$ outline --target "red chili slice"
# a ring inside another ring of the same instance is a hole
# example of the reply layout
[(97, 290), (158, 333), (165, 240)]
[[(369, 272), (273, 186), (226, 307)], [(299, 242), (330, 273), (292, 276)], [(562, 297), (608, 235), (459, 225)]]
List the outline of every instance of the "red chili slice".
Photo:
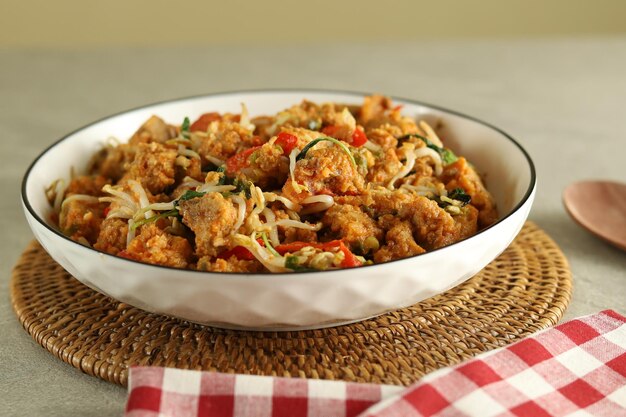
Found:
[(274, 248), (279, 254), (283, 255), (286, 253), (292, 253), (302, 249), (303, 248), (309, 246), (316, 248), (320, 248), (320, 244), (313, 243), (307, 242), (303, 242), (297, 241), (299, 242), (293, 242), (279, 245)]
[(339, 126), (333, 125), (329, 125), (325, 127), (320, 131), (324, 134), (324, 135), (339, 139), (342, 139), (337, 137), (340, 132), (340, 130)]
[(366, 143), (368, 139), (367, 138), (364, 132), (364, 131), (357, 127), (353, 133), (352, 136), (352, 141), (351, 145), (355, 147), (359, 147)]
[(362, 264), (344, 243), (342, 240), (334, 240), (329, 242), (321, 243), (301, 242), (301, 241), (278, 245), (275, 249), (279, 254), (283, 255), (286, 253), (292, 253), (302, 249), (308, 246), (325, 251), (337, 248), (344, 254), (344, 259), (341, 263), (341, 267), (346, 268), (354, 267), (362, 265)]
[[(235, 246), (234, 248), (224, 251), (216, 257), (223, 259), (228, 259), (234, 255), (238, 260), (251, 260), (255, 259), (254, 255), (246, 248), (242, 246)], [(262, 238), (256, 238), (257, 241), (261, 246), (266, 247)]]
[(193, 132), (198, 131), (202, 131), (206, 132), (210, 123), (214, 121), (221, 120), (221, 114), (214, 112), (206, 113), (200, 116), (190, 127), (190, 131)]
[(339, 139), (355, 147), (359, 147), (367, 142), (367, 138), (363, 130), (357, 127), (349, 138), (345, 138), (341, 133), (342, 129), (338, 126), (334, 125), (330, 125), (322, 128), (322, 133), (326, 135), (334, 138)]
[(342, 241), (338, 241), (340, 242), (339, 248), (344, 254), (344, 258), (341, 263), (341, 267), (346, 268), (361, 266), (362, 264), (350, 250)]
[(228, 173), (235, 173), (244, 168), (250, 166), (250, 156), (257, 150), (261, 148), (261, 146), (255, 146), (236, 154), (230, 158), (226, 162), (226, 169)]
[(283, 150), (283, 155), (289, 155), (296, 145), (299, 139), (294, 135), (284, 132), (279, 133), (275, 144), (279, 145)]

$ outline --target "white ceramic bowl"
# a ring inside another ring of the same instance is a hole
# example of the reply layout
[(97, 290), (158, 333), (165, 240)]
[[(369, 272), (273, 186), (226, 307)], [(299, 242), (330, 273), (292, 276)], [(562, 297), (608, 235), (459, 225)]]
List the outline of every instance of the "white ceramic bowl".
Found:
[(443, 126), (440, 131), (448, 146), (471, 161), (483, 175), (498, 205), (500, 221), (474, 236), (440, 249), (417, 256), (382, 264), (344, 270), (280, 274), (242, 274), (198, 272), (145, 264), (109, 255), (78, 244), (63, 235), (46, 221), (51, 210), (43, 191), (56, 178), (68, 178), (70, 166), (80, 171), (107, 137), (128, 138), (150, 115), (157, 114), (170, 123), (179, 123), (186, 115), (193, 119), (206, 111), (237, 112), (244, 101), (252, 115), (271, 114), (307, 99), (318, 102), (362, 103), (363, 94), (312, 90), (275, 90), (234, 92), (182, 99), (156, 104), (125, 112), (98, 121), (69, 134), (44, 151), (27, 170), (22, 185), (22, 200), (26, 217), (35, 236), (52, 257), (70, 273), (86, 285), (113, 298), (143, 309), (218, 327), (275, 330), (319, 328), (357, 321), (410, 305), (445, 291), (474, 275), (504, 250), (518, 233), (528, 215), (535, 194), (536, 178), (533, 163), (523, 148), (508, 135), (495, 127), (455, 112), (409, 100), (394, 99), (395, 103), (404, 105), (403, 113), (428, 120), (442, 120)]

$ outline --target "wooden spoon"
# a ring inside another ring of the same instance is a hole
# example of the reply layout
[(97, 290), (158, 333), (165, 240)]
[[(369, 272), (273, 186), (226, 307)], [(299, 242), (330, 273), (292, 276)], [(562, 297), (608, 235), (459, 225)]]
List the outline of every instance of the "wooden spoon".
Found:
[(563, 191), (563, 202), (567, 212), (575, 221), (590, 232), (623, 250), (626, 250), (626, 184), (607, 181), (582, 181), (570, 185)]

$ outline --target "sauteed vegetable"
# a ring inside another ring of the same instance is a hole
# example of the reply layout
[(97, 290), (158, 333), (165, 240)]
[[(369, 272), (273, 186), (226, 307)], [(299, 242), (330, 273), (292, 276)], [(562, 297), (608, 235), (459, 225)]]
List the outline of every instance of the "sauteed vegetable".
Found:
[(111, 139), (92, 159), (85, 174), (71, 176), (70, 182), (55, 180), (46, 192), (53, 209), (52, 221), (73, 240), (111, 254), (143, 262), (179, 268), (226, 272), (289, 272), (350, 268), (418, 255), (467, 238), (498, 220), (495, 204), (474, 167), (463, 156), (453, 154), (429, 124), (402, 115), (402, 106), (394, 106), (389, 98), (369, 95), (361, 105), (304, 102), (273, 115), (251, 118), (244, 104), (240, 114), (208, 112), (192, 122), (186, 117), (180, 125), (172, 125), (152, 115), (125, 144)]

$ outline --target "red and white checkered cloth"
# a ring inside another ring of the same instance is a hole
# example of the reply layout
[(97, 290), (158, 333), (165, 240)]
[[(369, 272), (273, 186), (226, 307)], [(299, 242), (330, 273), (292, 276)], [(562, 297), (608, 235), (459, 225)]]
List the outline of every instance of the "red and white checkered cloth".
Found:
[(626, 416), (626, 318), (612, 311), (603, 312), (573, 320), (536, 334), (509, 346), (486, 353), (453, 367), (441, 369), (426, 376), (409, 388), (395, 386), (229, 374), (150, 367), (131, 367), (126, 417), (201, 416), (334, 417), (482, 416), (529, 416), (533, 417), (554, 416)]

